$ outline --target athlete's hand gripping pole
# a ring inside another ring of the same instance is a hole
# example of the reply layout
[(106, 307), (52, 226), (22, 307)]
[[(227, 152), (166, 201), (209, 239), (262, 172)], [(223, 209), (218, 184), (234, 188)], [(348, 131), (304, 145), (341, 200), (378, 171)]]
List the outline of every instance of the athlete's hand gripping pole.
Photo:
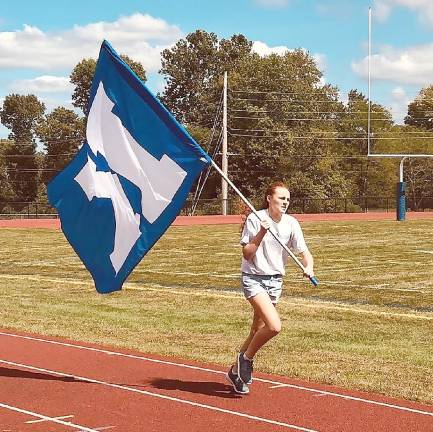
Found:
[[(305, 275), (305, 268), (298, 258), (293, 253), (286, 245), (282, 243), (279, 237), (270, 229), (267, 231), (272, 235), (295, 262), (301, 269), (304, 273)], [(318, 286), (319, 282), (315, 276), (308, 276), (308, 277), (310, 281), (314, 286)], [(260, 220), (260, 219), (256, 211), (252, 210), (256, 217)]]
[[(242, 200), (250, 209), (257, 218), (261, 221), (260, 217), (255, 209), (252, 205), (236, 187), (227, 177), (214, 161), (212, 159), (212, 165), (217, 171), (239, 196)], [(279, 237), (269, 228), (270, 235), (271, 234), (289, 255), (292, 259), (298, 266), (303, 272), (305, 274), (306, 269), (300, 261), (296, 256), (286, 245), (282, 243)], [(319, 282), (315, 276), (308, 276), (310, 281), (314, 286), (318, 286)]]

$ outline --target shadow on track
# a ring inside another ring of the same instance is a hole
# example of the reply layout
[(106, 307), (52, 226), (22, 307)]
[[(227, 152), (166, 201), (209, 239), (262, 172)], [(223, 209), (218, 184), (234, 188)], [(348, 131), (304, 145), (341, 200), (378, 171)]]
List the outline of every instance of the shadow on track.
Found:
[(184, 392), (214, 396), (231, 399), (241, 397), (241, 396), (233, 392), (232, 387), (227, 384), (217, 382), (184, 381), (175, 379), (167, 379), (159, 378), (151, 381), (148, 384), (153, 387), (162, 390), (182, 391)]
[(43, 373), (33, 372), (10, 368), (0, 367), (0, 377), (15, 378), (33, 379), (48, 380), (60, 381), (65, 382), (70, 382), (91, 383), (88, 381), (74, 378), (73, 376), (58, 376), (50, 374)]

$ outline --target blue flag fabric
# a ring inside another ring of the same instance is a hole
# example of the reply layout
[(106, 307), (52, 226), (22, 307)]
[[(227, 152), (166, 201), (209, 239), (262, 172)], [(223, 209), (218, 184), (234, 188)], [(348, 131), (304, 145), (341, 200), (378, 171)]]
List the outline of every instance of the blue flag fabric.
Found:
[(108, 42), (104, 41), (101, 48), (92, 85), (86, 136), (86, 140), (71, 163), (51, 181), (47, 188), (49, 201), (57, 209), (64, 234), (93, 277), (97, 291), (103, 293), (120, 290), (125, 279), (171, 224), (183, 206), (193, 183), (199, 174), (211, 161), (209, 157), (116, 53)]

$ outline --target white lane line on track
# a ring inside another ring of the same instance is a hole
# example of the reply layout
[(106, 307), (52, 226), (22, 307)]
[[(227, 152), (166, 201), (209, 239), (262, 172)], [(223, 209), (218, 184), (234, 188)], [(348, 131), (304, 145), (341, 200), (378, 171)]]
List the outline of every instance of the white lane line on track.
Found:
[[(304, 432), (319, 432), (316, 430), (310, 429), (295, 425), (261, 417), (259, 417), (236, 411), (221, 408), (184, 399), (169, 396), (161, 394), (117, 384), (110, 383), (82, 376), (69, 374), (19, 363), (11, 362), (6, 360), (0, 359), (0, 363), (36, 371), (65, 377), (72, 378), (90, 383), (96, 384), (118, 389), (123, 390), (167, 400), (192, 406), (206, 409), (249, 419), (264, 423), (280, 426)], [(83, 431), (87, 431), (96, 432), (93, 429), (83, 429)]]
[[(102, 353), (109, 355), (122, 357), (162, 364), (213, 373), (215, 374), (226, 375), (226, 372), (195, 366), (179, 363), (155, 359), (129, 354), (89, 347), (63, 342), (54, 341), (33, 337), (13, 334), (0, 331), (0, 336), (7, 336), (31, 340), (46, 343)], [(265, 383), (280, 387), (285, 387), (314, 393), (322, 395), (326, 395), (353, 401), (380, 406), (407, 412), (429, 416), (433, 417), (433, 412), (430, 412), (382, 402), (351, 396), (329, 391), (320, 390), (303, 386), (258, 378), (254, 378), (256, 381)]]
[[(61, 416), (51, 417), (50, 420), (53, 419), (59, 420), (63, 420), (68, 418), (72, 418), (75, 416), (73, 415), (67, 415), (65, 416)], [(41, 423), (44, 422), (49, 421), (45, 419), (39, 419), (37, 420), (31, 420), (24, 422), (27, 424)]]
[(25, 414), (47, 421), (55, 423), (74, 428), (82, 432), (98, 432), (98, 430), (89, 428), (69, 422), (65, 422), (56, 418), (51, 417), (16, 407), (1, 403), (0, 404), (0, 408), (4, 408), (7, 409), (24, 414)]

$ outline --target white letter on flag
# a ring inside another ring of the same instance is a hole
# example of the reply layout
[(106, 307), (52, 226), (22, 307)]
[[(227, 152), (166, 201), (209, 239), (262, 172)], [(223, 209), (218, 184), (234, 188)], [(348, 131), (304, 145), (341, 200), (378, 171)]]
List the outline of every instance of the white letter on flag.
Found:
[(80, 185), (90, 201), (93, 197), (106, 198), (110, 198), (113, 204), (116, 226), (115, 233), (114, 250), (110, 255), (110, 259), (117, 274), (135, 243), (141, 234), (139, 229), (140, 219), (139, 215), (134, 213), (130, 204), (116, 175), (108, 172), (96, 171), (96, 164), (88, 157), (88, 161), (75, 179)]
[(126, 178), (140, 189), (142, 196), (142, 214), (150, 223), (154, 222), (169, 204), (185, 178), (186, 174), (176, 163), (165, 155), (159, 160), (155, 158), (136, 142), (127, 129), (124, 128), (120, 120), (112, 111), (114, 104), (107, 96), (101, 82), (99, 86), (89, 114), (87, 126), (87, 139), (90, 147), (95, 155), (99, 152), (105, 157), (111, 169)]

